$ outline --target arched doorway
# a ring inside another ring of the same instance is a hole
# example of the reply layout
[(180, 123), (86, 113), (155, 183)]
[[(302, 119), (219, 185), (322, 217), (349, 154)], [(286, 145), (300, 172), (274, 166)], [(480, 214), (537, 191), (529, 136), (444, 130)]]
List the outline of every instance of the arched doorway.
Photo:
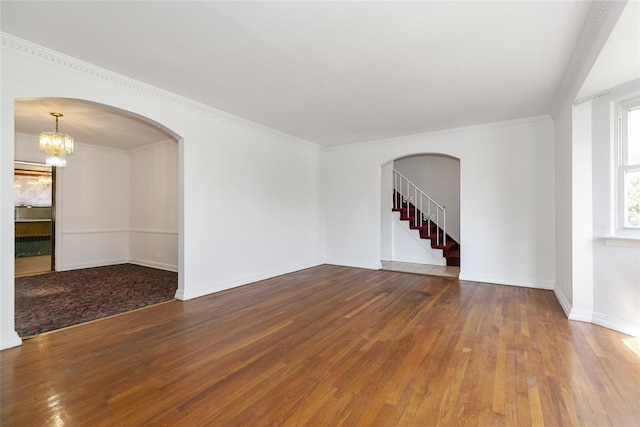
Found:
[(63, 98), (29, 98), (15, 100), (15, 154), (15, 160), (41, 163), (44, 159), (37, 142), (39, 132), (52, 130), (51, 111), (64, 113), (59, 130), (74, 137), (76, 145), (75, 153), (67, 159), (67, 167), (57, 169), (55, 220), (55, 232), (56, 272), (128, 263), (181, 273), (178, 258), (180, 240), (179, 213), (181, 209), (178, 145), (182, 139), (165, 127), (142, 116), (110, 106), (83, 100)]
[[(448, 155), (437, 153), (417, 153), (392, 160), (381, 167), (381, 261), (383, 268), (392, 266), (399, 269), (414, 272), (446, 273), (448, 275), (459, 272), (461, 234), (460, 225), (460, 159)], [(420, 217), (433, 219), (427, 221), (427, 225), (407, 219), (405, 213), (393, 209), (402, 199), (398, 187), (400, 178), (406, 191), (407, 182), (412, 185), (412, 196), (403, 200), (409, 203), (413, 200), (413, 191), (422, 192), (424, 196), (436, 205), (446, 208), (446, 221), (437, 218), (431, 210), (428, 214), (426, 204)], [(456, 267), (451, 269), (439, 268), (445, 266)]]

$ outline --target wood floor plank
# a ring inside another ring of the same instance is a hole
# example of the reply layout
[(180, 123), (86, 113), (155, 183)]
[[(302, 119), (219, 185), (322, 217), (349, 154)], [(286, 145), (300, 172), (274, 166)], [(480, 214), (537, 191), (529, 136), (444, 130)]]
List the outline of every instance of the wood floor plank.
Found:
[(40, 256), (19, 257), (14, 259), (14, 271), (15, 277), (27, 276), (37, 274), (45, 273), (51, 271), (51, 255), (38, 255)]
[(24, 346), (0, 352), (0, 422), (1, 426), (62, 425), (86, 426), (129, 425), (414, 426), (418, 425), (525, 426), (631, 426), (640, 424), (640, 345), (636, 339), (598, 326), (568, 321), (551, 291), (529, 289), (383, 271), (374, 271), (325, 265), (185, 302), (175, 301), (128, 314), (43, 335), (24, 342)]

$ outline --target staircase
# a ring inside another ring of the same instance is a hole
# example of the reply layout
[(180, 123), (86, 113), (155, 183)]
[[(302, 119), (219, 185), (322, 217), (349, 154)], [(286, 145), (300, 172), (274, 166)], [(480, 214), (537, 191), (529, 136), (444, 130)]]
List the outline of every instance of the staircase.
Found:
[(439, 205), (419, 189), (398, 171), (394, 170), (393, 211), (400, 213), (400, 220), (409, 221), (410, 229), (418, 231), (420, 238), (430, 240), (430, 246), (434, 249), (442, 249), (447, 266), (460, 266), (460, 245), (446, 233), (446, 209)]

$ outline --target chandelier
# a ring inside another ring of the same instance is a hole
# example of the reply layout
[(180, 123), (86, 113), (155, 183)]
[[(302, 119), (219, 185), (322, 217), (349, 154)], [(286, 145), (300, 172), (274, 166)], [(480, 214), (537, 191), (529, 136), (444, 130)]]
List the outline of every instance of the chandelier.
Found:
[(55, 132), (41, 132), (39, 138), (39, 143), (40, 151), (46, 152), (46, 164), (51, 166), (60, 167), (66, 167), (66, 156), (73, 153), (74, 149), (74, 145), (73, 138), (66, 134), (62, 134), (58, 132), (58, 119), (64, 115), (60, 113), (53, 112), (49, 113), (56, 118)]

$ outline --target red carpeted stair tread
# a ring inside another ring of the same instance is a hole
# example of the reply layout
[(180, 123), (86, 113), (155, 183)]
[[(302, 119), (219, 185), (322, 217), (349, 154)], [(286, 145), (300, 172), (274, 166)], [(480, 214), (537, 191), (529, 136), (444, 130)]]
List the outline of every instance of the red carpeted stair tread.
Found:
[(444, 235), (442, 233), (438, 233), (436, 234), (432, 234), (427, 237), (432, 241), (432, 247), (439, 249), (443, 249), (445, 247), (440, 243), (442, 243), (444, 239)]
[(455, 250), (458, 245), (455, 241), (448, 241), (443, 247), (443, 255), (446, 257), (453, 256), (454, 253), (457, 252), (459, 257), (459, 252), (455, 251)]
[(451, 250), (447, 256), (446, 254), (447, 264), (449, 266), (459, 266), (460, 264), (460, 254), (459, 250)]
[(394, 205), (392, 211), (400, 213), (400, 220), (409, 221), (409, 228), (413, 230), (417, 230), (421, 239), (428, 239), (432, 248), (443, 250), (443, 257), (446, 257), (447, 266), (460, 266), (460, 244), (446, 234), (446, 243), (442, 243), (445, 241), (445, 235), (440, 227), (432, 221), (421, 222), (422, 213), (413, 204), (409, 203), (394, 191), (393, 197)]

